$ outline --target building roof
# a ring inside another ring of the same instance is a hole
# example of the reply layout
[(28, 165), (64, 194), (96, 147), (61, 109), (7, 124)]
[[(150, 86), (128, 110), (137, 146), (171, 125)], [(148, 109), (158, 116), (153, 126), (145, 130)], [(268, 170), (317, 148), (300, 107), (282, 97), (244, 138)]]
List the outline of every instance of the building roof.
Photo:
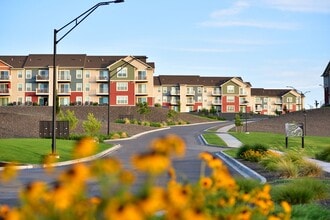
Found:
[(233, 78), (234, 77), (202, 77), (198, 75), (183, 75), (179, 76), (173, 75), (161, 75), (157, 76), (154, 76), (154, 85), (158, 86), (163, 85), (178, 85), (182, 84), (189, 85), (194, 85), (213, 86), (219, 86), (226, 82), (227, 81)]
[(272, 89), (256, 88), (251, 88), (251, 96), (282, 96), (291, 91), (291, 89)]
[[(127, 56), (89, 56), (85, 54), (56, 54), (56, 65), (60, 67), (75, 68), (106, 68), (113, 63)], [(27, 56), (0, 56), (0, 60), (11, 66), (13, 68), (48, 68), (53, 66), (53, 54), (31, 54)], [(134, 57), (154, 68), (154, 62), (146, 62), (147, 58), (146, 56), (136, 56)]]
[(328, 64), (323, 73), (321, 76), (323, 77), (328, 76), (330, 75), (330, 62), (329, 60)]

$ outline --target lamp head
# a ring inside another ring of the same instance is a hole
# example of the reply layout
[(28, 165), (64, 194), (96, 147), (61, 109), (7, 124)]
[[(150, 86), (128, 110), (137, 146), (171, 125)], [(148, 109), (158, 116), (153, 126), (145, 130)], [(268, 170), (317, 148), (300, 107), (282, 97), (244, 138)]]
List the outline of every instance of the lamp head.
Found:
[(120, 3), (124, 2), (124, 0), (115, 0), (114, 3)]

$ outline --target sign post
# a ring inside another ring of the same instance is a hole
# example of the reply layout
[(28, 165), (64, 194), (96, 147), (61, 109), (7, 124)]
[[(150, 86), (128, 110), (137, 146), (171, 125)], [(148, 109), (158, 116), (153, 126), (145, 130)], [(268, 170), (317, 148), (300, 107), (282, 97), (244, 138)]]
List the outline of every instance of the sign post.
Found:
[(304, 124), (302, 123), (285, 123), (286, 141), (286, 148), (288, 148), (288, 138), (291, 137), (301, 137), (302, 139), (302, 148), (304, 148)]

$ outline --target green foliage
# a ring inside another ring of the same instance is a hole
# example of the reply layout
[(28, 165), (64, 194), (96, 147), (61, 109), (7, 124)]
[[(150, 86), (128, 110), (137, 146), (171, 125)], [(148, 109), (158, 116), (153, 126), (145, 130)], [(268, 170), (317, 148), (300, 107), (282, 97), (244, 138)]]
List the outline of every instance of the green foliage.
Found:
[(253, 191), (253, 190), (257, 188), (261, 189), (263, 186), (263, 185), (260, 181), (253, 179), (243, 178), (239, 178), (235, 180), (237, 181), (236, 182), (239, 187), (240, 191), (241, 192), (245, 193), (249, 193)]
[(328, 162), (330, 162), (330, 146), (323, 149), (323, 150), (318, 153), (315, 154), (316, 159), (321, 160)]
[(161, 104), (160, 103), (156, 103), (155, 102), (154, 107), (161, 107)]
[(178, 116), (178, 112), (174, 111), (176, 110), (170, 109), (169, 109), (167, 113), (167, 118), (169, 121), (173, 121), (176, 120), (177, 116)]
[(235, 118), (234, 121), (235, 119), (236, 132), (239, 131), (238, 128), (243, 126), (243, 123), (239, 114), (235, 114)]
[(151, 110), (148, 105), (148, 103), (144, 102), (140, 103), (137, 103), (137, 108), (138, 106), (137, 112), (142, 115), (143, 115), (143, 116), (145, 120), (145, 115), (150, 113), (151, 111)]
[(70, 131), (74, 131), (75, 130), (77, 126), (79, 121), (77, 117), (75, 115), (74, 111), (70, 111), (69, 109), (64, 113), (61, 109), (58, 115), (59, 120), (68, 121), (69, 121), (69, 127)]
[(101, 121), (97, 120), (94, 115), (93, 113), (89, 113), (87, 117), (87, 120), (83, 122), (83, 126), (85, 133), (89, 136), (96, 137), (99, 132), (101, 128)]
[(251, 145), (247, 144), (245, 144), (239, 148), (237, 152), (237, 157), (240, 158), (244, 159), (244, 153), (250, 150), (261, 153), (261, 154), (265, 154), (267, 152), (268, 148), (266, 145), (260, 144), (255, 144)]
[(304, 204), (316, 201), (316, 200), (326, 198), (329, 196), (329, 189), (327, 185), (323, 182), (321, 180), (309, 178), (305, 178), (301, 179), (295, 179), (287, 183), (282, 184), (273, 186), (271, 193), (272, 197), (275, 202), (287, 201), (291, 204)]
[(316, 204), (299, 204), (301, 205), (296, 205), (292, 206), (292, 210), (291, 217), (292, 220), (309, 220), (313, 219), (322, 220), (327, 220), (330, 215), (330, 209), (328, 209)]

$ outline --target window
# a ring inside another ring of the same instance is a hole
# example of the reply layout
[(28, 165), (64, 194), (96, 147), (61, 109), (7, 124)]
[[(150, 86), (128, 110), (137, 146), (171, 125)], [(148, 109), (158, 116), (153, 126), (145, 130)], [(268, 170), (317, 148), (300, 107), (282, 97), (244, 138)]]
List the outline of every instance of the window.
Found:
[(116, 103), (119, 104), (124, 104), (122, 105), (127, 104), (128, 104), (128, 96), (117, 96), (116, 99)]
[(71, 80), (71, 78), (70, 71), (68, 70), (61, 70), (59, 71), (59, 75), (58, 79), (61, 80)]
[(80, 91), (81, 93), (82, 89), (82, 83), (76, 83), (76, 91)]
[(264, 103), (268, 103), (268, 98), (266, 97), (264, 97)]
[(26, 96), (25, 101), (28, 102), (32, 102), (32, 97), (30, 96)]
[(168, 102), (168, 97), (167, 96), (163, 96), (163, 102)]
[(19, 91), (23, 91), (23, 84), (19, 83), (18, 85), (17, 83), (17, 90)]
[(99, 104), (102, 105), (108, 104), (108, 97), (100, 97), (99, 100)]
[(147, 98), (145, 97), (141, 97), (137, 98), (137, 103), (147, 103)]
[(227, 88), (227, 93), (234, 93), (235, 91), (235, 87), (232, 85), (228, 85)]
[(25, 87), (25, 91), (32, 91), (32, 83), (26, 83)]
[(90, 78), (90, 71), (88, 70), (85, 71), (85, 76), (86, 78)]
[(122, 68), (124, 67), (120, 67), (118, 68), (117, 69), (117, 77), (120, 78), (127, 78), (127, 68), (126, 67)]
[(292, 97), (287, 97), (287, 102), (291, 102), (290, 103), (292, 102)]
[(76, 79), (82, 79), (82, 70), (76, 70)]
[(197, 87), (197, 91), (198, 93), (202, 93), (202, 87)]
[(143, 71), (138, 71), (138, 80), (146, 80), (147, 79), (146, 72), (145, 70), (141, 70)]
[(86, 92), (90, 91), (90, 85), (91, 84), (87, 83), (85, 85), (85, 90)]
[(61, 97), (63, 98), (59, 98), (59, 102), (61, 106), (63, 105), (64, 106), (68, 106), (70, 103), (70, 99), (67, 97)]
[(106, 83), (102, 83), (100, 84), (99, 85), (99, 93), (103, 93), (107, 94), (109, 92), (108, 88), (108, 84)]
[(1, 70), (0, 73), (0, 79), (4, 80), (8, 80), (9, 78), (9, 71), (5, 70)]
[(70, 93), (71, 89), (70, 88), (70, 84), (59, 84), (59, 93)]
[(77, 96), (76, 99), (76, 103), (80, 105), (82, 104), (82, 97), (81, 96)]
[(108, 80), (108, 75), (109, 75), (107, 70), (101, 70), (99, 74), (99, 80)]
[(23, 102), (23, 97), (18, 97), (17, 99), (18, 105), (22, 104)]
[(23, 71), (22, 70), (18, 70), (17, 75), (18, 78), (23, 78)]
[(128, 83), (126, 82), (119, 82), (115, 85), (117, 85), (117, 91), (128, 91)]
[(202, 102), (202, 96), (198, 96), (197, 99), (198, 102)]
[(234, 112), (235, 111), (235, 107), (234, 106), (228, 105), (227, 108), (227, 112)]
[(31, 79), (32, 77), (32, 70), (26, 70), (25, 75), (26, 80), (27, 79)]
[(167, 92), (167, 87), (163, 87), (163, 93), (167, 93), (168, 91)]
[(137, 93), (147, 93), (147, 85), (145, 84), (138, 84), (138, 89)]
[(235, 97), (233, 96), (228, 96), (226, 97), (227, 101), (228, 102), (235, 102)]

